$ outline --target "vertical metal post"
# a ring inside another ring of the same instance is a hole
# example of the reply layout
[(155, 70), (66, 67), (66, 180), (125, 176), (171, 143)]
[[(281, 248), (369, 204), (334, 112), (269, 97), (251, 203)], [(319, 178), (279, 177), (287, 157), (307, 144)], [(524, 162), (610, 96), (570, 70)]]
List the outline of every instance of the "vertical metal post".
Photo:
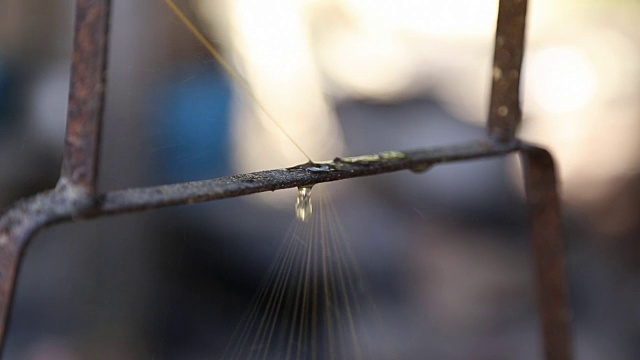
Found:
[(545, 360), (568, 360), (572, 359), (571, 342), (571, 319), (565, 260), (566, 249), (561, 234), (561, 214), (557, 188), (555, 169), (552, 157), (546, 150), (530, 146), (524, 146), (521, 152), (525, 181), (525, 186), (532, 224), (532, 244), (537, 278), (542, 330), (544, 342)]
[[(21, 201), (0, 217), (0, 347), (4, 342), (16, 278), (22, 253), (32, 235), (40, 228), (55, 221), (70, 219), (79, 214), (87, 215), (96, 209), (93, 200), (96, 195), (100, 140), (104, 99), (109, 32), (110, 0), (77, 0), (73, 60), (65, 144), (61, 177), (56, 189)], [(521, 149), (528, 203), (531, 211), (534, 255), (537, 273), (546, 360), (571, 360), (570, 314), (565, 263), (565, 251), (560, 229), (561, 217), (553, 159), (547, 151), (531, 146), (523, 145)], [(495, 44), (492, 88), (488, 124), (488, 131), (494, 145), (507, 142), (508, 152), (519, 146), (514, 134), (521, 120), (519, 97), (520, 76), (524, 47), (524, 35), (527, 0), (500, 0)], [(120, 210), (125, 211), (128, 205), (137, 211), (155, 207), (182, 203), (186, 195), (179, 191), (181, 201), (172, 200), (167, 188), (152, 188), (119, 192), (111, 195), (111, 200), (123, 197), (131, 204), (121, 204)], [(480, 152), (475, 156), (465, 155), (464, 147), (455, 150), (448, 160), (439, 158), (435, 162), (487, 156), (493, 154)], [(197, 201), (217, 199), (210, 185), (201, 193), (192, 194)], [(174, 188), (183, 191), (185, 187), (192, 191), (195, 184), (177, 184)], [(243, 195), (230, 191), (226, 197)], [(106, 205), (102, 214), (107, 214), (111, 211)], [(242, 184), (242, 177), (236, 176), (234, 180)], [(139, 205), (137, 196), (143, 199)]]
[(61, 181), (86, 193), (93, 194), (96, 190), (100, 139), (106, 82), (106, 70), (109, 34), (110, 0), (77, 0), (71, 78), (63, 163), (61, 175)]
[[(565, 263), (565, 249), (562, 241), (560, 227), (561, 217), (553, 159), (546, 150), (530, 146), (524, 145), (521, 151), (523, 163), (528, 205), (531, 213), (533, 238), (532, 239), (536, 270), (544, 344), (545, 360), (571, 360), (571, 339), (570, 312)], [(524, 46), (527, 4), (527, 0), (500, 0), (495, 38), (494, 57), (492, 72), (492, 86), (487, 127), (490, 138), (498, 142), (508, 143), (514, 141), (516, 132), (522, 117), (520, 105), (520, 83)]]
[(48, 224), (91, 207), (96, 190), (101, 126), (103, 113), (110, 9), (110, 0), (77, 0), (69, 102), (63, 161), (61, 176), (56, 189), (19, 202), (0, 218), (0, 347), (4, 346), (12, 299), (15, 294), (15, 283), (23, 251), (36, 231)]
[(527, 0), (500, 0), (496, 32), (494, 52), (494, 59), (492, 73), (492, 85), (488, 121), (488, 130), (490, 138), (502, 142), (509, 142), (514, 140), (517, 128), (521, 121), (521, 114), (519, 94), (521, 68), (524, 50), (524, 40), (527, 5)]

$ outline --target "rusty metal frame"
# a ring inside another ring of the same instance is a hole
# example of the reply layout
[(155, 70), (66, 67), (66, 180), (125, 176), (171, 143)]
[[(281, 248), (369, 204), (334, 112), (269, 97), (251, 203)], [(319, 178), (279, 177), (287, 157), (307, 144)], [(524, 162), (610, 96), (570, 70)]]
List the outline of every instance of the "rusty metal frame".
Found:
[(4, 344), (17, 275), (24, 250), (35, 233), (46, 226), (63, 221), (81, 221), (90, 218), (233, 197), (255, 193), (414, 168), (422, 169), (434, 164), (503, 155), (517, 151), (522, 159), (527, 198), (532, 224), (532, 240), (537, 279), (545, 360), (568, 360), (572, 358), (570, 309), (569, 305), (564, 243), (561, 234), (561, 216), (553, 158), (546, 150), (520, 141), (515, 136), (521, 117), (519, 97), (520, 74), (523, 55), (527, 0), (500, 0), (495, 41), (492, 90), (490, 100), (487, 138), (476, 142), (446, 147), (405, 151), (399, 156), (379, 156), (375, 160), (364, 163), (342, 158), (328, 163), (332, 171), (313, 171), (297, 168), (270, 170), (209, 180), (108, 192), (103, 194), (97, 193), (98, 166), (106, 76), (111, 0), (77, 0), (71, 80), (63, 163), (60, 178), (56, 188), (19, 201), (0, 217), (0, 341)]

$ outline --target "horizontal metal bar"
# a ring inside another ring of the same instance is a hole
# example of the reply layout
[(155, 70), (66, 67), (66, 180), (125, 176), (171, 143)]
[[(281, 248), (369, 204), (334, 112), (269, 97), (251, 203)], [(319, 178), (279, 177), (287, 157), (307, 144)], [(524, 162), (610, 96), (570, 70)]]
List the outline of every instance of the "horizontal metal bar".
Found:
[(390, 152), (351, 158), (338, 158), (331, 162), (321, 163), (314, 167), (302, 166), (286, 169), (271, 170), (201, 181), (109, 192), (99, 201), (98, 207), (91, 216), (129, 212), (181, 204), (187, 204), (239, 196), (261, 192), (297, 187), (319, 183), (384, 173), (407, 169), (424, 169), (435, 164), (504, 154), (518, 149), (519, 143), (504, 144), (487, 141), (478, 141), (471, 143), (455, 146), (399, 152)]
[(269, 170), (208, 180), (115, 191), (96, 196), (61, 178), (56, 188), (20, 201), (0, 217), (0, 341), (5, 336), (11, 302), (21, 256), (33, 234), (47, 225), (58, 222), (140, 211), (156, 208), (228, 198), (256, 193), (391, 172), (408, 169), (423, 171), (436, 164), (502, 155), (520, 149), (520, 142), (502, 143), (486, 140), (480, 141), (453, 146), (413, 150), (401, 152), (391, 151), (365, 156), (337, 158), (329, 162), (302, 165), (287, 169)]

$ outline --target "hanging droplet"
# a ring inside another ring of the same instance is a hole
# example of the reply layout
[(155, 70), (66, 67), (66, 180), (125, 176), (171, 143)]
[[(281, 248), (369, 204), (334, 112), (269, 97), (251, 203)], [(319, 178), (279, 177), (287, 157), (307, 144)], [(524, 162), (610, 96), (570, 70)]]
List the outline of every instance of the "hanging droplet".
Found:
[(421, 165), (417, 165), (410, 168), (411, 171), (415, 173), (421, 173), (425, 172), (431, 168), (432, 166), (432, 164), (425, 164)]
[(312, 188), (312, 184), (311, 186), (298, 187), (298, 194), (296, 202), (296, 215), (299, 220), (306, 221), (309, 219), (312, 213), (312, 207), (310, 193)]

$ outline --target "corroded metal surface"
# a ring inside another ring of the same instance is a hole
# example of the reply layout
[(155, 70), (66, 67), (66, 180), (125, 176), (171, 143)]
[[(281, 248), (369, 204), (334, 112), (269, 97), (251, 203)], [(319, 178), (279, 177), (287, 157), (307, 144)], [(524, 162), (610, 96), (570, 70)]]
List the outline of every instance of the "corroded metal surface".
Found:
[(458, 161), (491, 156), (496, 156), (518, 150), (519, 143), (504, 144), (484, 140), (462, 145), (429, 149), (394, 152), (395, 156), (386, 156), (389, 152), (350, 158), (346, 157), (323, 163), (329, 167), (317, 166), (319, 170), (303, 165), (287, 169), (280, 169), (237, 175), (208, 180), (142, 188), (115, 191), (100, 195), (89, 194), (62, 178), (55, 189), (21, 201), (5, 212), (0, 220), (0, 337), (4, 337), (17, 273), (21, 255), (31, 236), (40, 229), (52, 223), (159, 208), (173, 205), (188, 204), (301, 186), (415, 168), (422, 169), (438, 163)]
[(0, 217), (0, 340), (4, 343), (15, 282), (22, 254), (31, 236), (44, 227), (53, 223), (233, 197), (262, 192), (409, 169), (422, 172), (435, 164), (501, 155), (520, 150), (523, 158), (528, 199), (533, 221), (533, 244), (537, 266), (546, 360), (567, 360), (571, 358), (569, 309), (564, 259), (564, 250), (560, 235), (560, 212), (552, 158), (545, 150), (520, 144), (515, 135), (521, 116), (519, 101), (520, 72), (523, 54), (526, 0), (500, 0), (497, 26), (489, 120), (489, 139), (454, 146), (398, 152), (387, 152), (351, 158), (337, 158), (333, 161), (208, 180), (144, 188), (115, 191), (100, 195), (96, 194), (100, 136), (104, 97), (110, 0), (77, 0), (72, 74), (63, 164), (60, 181), (55, 189), (20, 201)]
[(100, 135), (104, 100), (110, 0), (77, 0), (76, 5), (76, 13), (73, 52), (65, 143), (61, 176), (56, 189), (22, 200), (5, 212), (0, 220), (0, 341), (4, 343), (16, 278), (22, 253), (32, 235), (44, 226), (54, 222), (68, 219), (94, 205), (97, 177)]
[(520, 107), (519, 94), (522, 61), (524, 52), (524, 40), (527, 4), (527, 0), (500, 0), (496, 32), (494, 54), (494, 59), (492, 71), (492, 85), (489, 110), (488, 129), (490, 137), (498, 141), (509, 141), (513, 140), (522, 116)]
[(4, 344), (16, 279), (22, 254), (30, 238), (38, 231), (49, 224), (70, 219), (93, 207), (94, 203), (93, 198), (71, 186), (67, 186), (65, 181), (61, 181), (56, 189), (36, 195), (20, 201), (2, 215), (0, 221), (0, 345)]
[(70, 185), (75, 185), (90, 193), (95, 192), (96, 188), (100, 138), (104, 99), (109, 26), (110, 0), (77, 0), (71, 76), (64, 153), (61, 177), (67, 180)]
[(571, 329), (571, 315), (568, 291), (566, 264), (566, 250), (561, 231), (561, 215), (554, 163), (551, 156), (546, 150), (531, 146), (525, 146), (521, 151), (522, 162), (525, 174), (525, 185), (532, 224), (532, 241), (538, 286), (538, 290), (544, 346), (545, 360), (568, 360), (572, 358)]
[[(519, 143), (503, 144), (486, 140), (455, 146), (407, 151), (401, 152), (405, 156), (382, 157), (378, 154), (349, 158), (339, 158), (331, 162), (320, 163), (317, 168), (322, 169), (326, 165), (326, 170), (309, 170), (306, 165), (285, 169), (270, 170), (215, 179), (137, 189), (132, 189), (110, 192), (102, 197), (93, 216), (143, 210), (153, 208), (192, 203), (246, 195), (255, 193), (302, 186), (345, 179), (385, 173), (407, 169), (423, 169), (430, 165), (439, 163), (466, 160), (483, 157), (502, 155), (518, 149)], [(356, 159), (379, 159), (362, 162)], [(348, 162), (350, 158), (356, 161)]]

